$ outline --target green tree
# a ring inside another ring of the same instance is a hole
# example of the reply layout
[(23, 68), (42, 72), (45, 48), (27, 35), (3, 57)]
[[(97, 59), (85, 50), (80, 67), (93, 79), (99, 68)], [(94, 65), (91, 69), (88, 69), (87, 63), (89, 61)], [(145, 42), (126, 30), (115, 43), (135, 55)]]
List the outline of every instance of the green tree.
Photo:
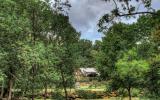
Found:
[[(64, 86), (70, 82), (70, 79), (74, 79), (73, 77), (74, 52), (69, 50), (75, 48), (72, 44), (76, 43), (79, 39), (79, 35), (71, 25), (69, 22), (68, 17), (60, 14), (63, 9), (62, 5), (69, 6), (68, 2), (63, 3), (58, 0), (55, 1), (56, 9), (52, 8), (48, 0), (43, 1), (39, 0), (20, 0), (22, 1), (16, 0), (1, 0), (0, 9), (1, 9), (0, 14), (0, 32), (1, 30), (0, 37), (0, 45), (2, 53), (5, 53), (0, 57), (3, 59), (0, 64), (1, 68), (1, 72), (5, 74), (5, 81), (6, 87), (5, 85), (4, 90), (3, 96), (7, 95), (8, 100), (11, 100), (13, 87), (20, 88), (24, 95), (26, 95), (26, 90), (29, 90), (29, 96), (31, 91), (32, 100), (35, 98), (35, 91), (39, 89), (43, 89), (40, 87), (44, 86), (46, 91), (47, 85), (52, 85), (52, 81), (60, 80), (60, 76), (62, 76), (62, 71), (64, 73), (63, 78), (63, 84), (66, 91), (67, 86)], [(64, 68), (60, 69), (59, 64), (63, 67)], [(40, 80), (43, 84), (39, 84)], [(62, 52), (57, 53), (59, 51), (64, 51)], [(57, 50), (56, 47), (60, 47)], [(49, 73), (45, 73), (49, 70)], [(63, 60), (65, 62), (60, 62)], [(53, 77), (57, 75), (57, 77)], [(67, 79), (64, 79), (66, 77)], [(67, 94), (66, 97), (67, 99)]]
[(0, 26), (1, 31), (0, 36), (0, 46), (7, 54), (5, 58), (5, 62), (0, 62), (4, 65), (2, 68), (6, 76), (5, 81), (6, 86), (5, 88), (4, 95), (7, 95), (8, 100), (12, 99), (11, 98), (13, 83), (14, 83), (17, 69), (21, 68), (20, 67), (20, 64), (17, 58), (17, 49), (19, 48), (17, 45), (17, 41), (23, 40), (25, 36), (25, 32), (28, 31), (30, 26), (28, 18), (25, 16), (27, 16), (26, 11), (20, 12), (19, 11), (19, 6), (15, 1), (9, 0), (5, 1), (1, 0), (0, 3), (1, 1), (0, 10), (1, 8), (0, 17), (1, 15), (0, 23), (1, 21)]
[[(137, 37), (137, 35), (134, 30), (135, 26), (133, 25), (126, 24), (122, 23), (117, 23), (115, 24), (111, 27), (110, 28), (107, 32), (104, 33), (105, 35), (102, 40), (101, 49), (101, 50), (105, 55), (101, 63), (102, 67), (100, 67), (99, 71), (100, 69), (102, 72), (101, 75), (105, 77), (102, 78), (106, 79), (104, 78), (112, 78), (110, 77), (115, 69), (115, 63), (116, 63), (118, 58), (122, 53), (122, 52), (127, 50), (131, 48), (136, 45)], [(101, 68), (103, 69), (102, 71), (101, 69)]]
[(149, 91), (149, 92), (148, 96), (155, 97), (159, 97), (160, 91), (159, 93), (160, 85), (160, 80), (159, 82), (160, 78), (160, 69), (159, 65), (160, 67), (159, 59), (160, 61), (159, 55), (156, 56), (149, 59), (151, 61), (149, 62), (150, 66), (149, 70), (146, 75), (146, 87)]
[(139, 59), (139, 58), (135, 49), (134, 47), (131, 51), (130, 49), (127, 53), (124, 53), (123, 57), (118, 60), (116, 64), (116, 69), (117, 67), (116, 71), (118, 76), (117, 76), (121, 83), (120, 86), (123, 88), (127, 89), (129, 98), (129, 100), (131, 100), (131, 89), (139, 86), (140, 83), (143, 82), (144, 76), (144, 74), (148, 71), (149, 67), (149, 65), (147, 61), (142, 59)]
[(79, 47), (77, 47), (79, 52), (78, 61), (77, 62), (79, 65), (79, 67), (94, 67), (93, 58), (91, 54), (92, 48), (93, 50), (92, 46), (92, 42), (89, 40), (82, 39), (78, 42), (77, 46)]

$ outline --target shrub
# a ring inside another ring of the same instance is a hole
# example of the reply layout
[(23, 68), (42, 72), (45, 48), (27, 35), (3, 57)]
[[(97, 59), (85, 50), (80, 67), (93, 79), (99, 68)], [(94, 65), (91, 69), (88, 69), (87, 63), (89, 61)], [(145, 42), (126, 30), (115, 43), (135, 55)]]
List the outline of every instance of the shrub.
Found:
[(64, 100), (64, 96), (59, 92), (54, 92), (52, 95), (52, 99), (60, 100)]
[(75, 92), (77, 93), (77, 94), (80, 98), (87, 99), (100, 99), (102, 97), (98, 95), (97, 94), (90, 91), (79, 90)]

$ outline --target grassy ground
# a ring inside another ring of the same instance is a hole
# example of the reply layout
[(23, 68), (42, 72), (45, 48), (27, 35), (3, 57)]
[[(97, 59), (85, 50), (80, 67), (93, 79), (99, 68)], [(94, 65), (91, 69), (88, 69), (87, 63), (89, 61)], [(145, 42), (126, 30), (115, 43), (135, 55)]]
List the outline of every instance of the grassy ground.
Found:
[[(111, 98), (97, 99), (75, 99), (78, 100), (128, 100), (128, 98), (127, 97), (123, 98), (119, 97), (111, 97)], [(132, 100), (150, 100), (152, 99), (140, 98), (133, 97)], [(43, 99), (34, 99), (37, 100), (45, 100)], [(54, 100), (52, 99), (46, 99), (49, 100)], [(155, 100), (154, 98), (153, 100)]]
[[(95, 93), (99, 95), (99, 94), (102, 95), (102, 99), (92, 99), (94, 98), (90, 99), (74, 99), (77, 100), (128, 100), (128, 97), (113, 97), (111, 96), (109, 97), (105, 95), (105, 84), (97, 85), (95, 85), (91, 84), (93, 85), (89, 84), (82, 84), (84, 85), (80, 85), (80, 87), (75, 89), (67, 89), (67, 90), (70, 95), (74, 95), (72, 94), (77, 95), (79, 94), (79, 91), (82, 91), (82, 93), (84, 92), (84, 94), (82, 94), (83, 95), (82, 98), (84, 95), (87, 96), (85, 94), (89, 94), (89, 96), (93, 96), (88, 93), (92, 93), (90, 94), (94, 93), (93, 94)], [(132, 100), (156, 100), (154, 99), (140, 98), (136, 97), (132, 97)], [(37, 100), (45, 100), (43, 98), (41, 99), (34, 99)], [(50, 89), (49, 89), (49, 91), (55, 91)], [(53, 99), (46, 99), (49, 100), (55, 100)], [(63, 92), (60, 94), (65, 94)]]
[(97, 87), (93, 86), (80, 86), (80, 88), (75, 89), (77, 90), (81, 90), (92, 91), (99, 92), (100, 91), (105, 92), (105, 86), (103, 85), (99, 86), (95, 86)]

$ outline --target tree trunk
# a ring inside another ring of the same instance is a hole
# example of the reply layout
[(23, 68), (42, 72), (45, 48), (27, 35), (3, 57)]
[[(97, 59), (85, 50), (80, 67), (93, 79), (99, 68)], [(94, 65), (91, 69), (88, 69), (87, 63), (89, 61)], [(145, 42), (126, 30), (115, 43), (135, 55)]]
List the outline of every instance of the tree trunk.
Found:
[(32, 87), (32, 100), (34, 100), (34, 89)]
[[(32, 22), (32, 26), (33, 36), (33, 40), (32, 41), (35, 46), (36, 36), (35, 37), (36, 32), (35, 24), (36, 22), (35, 21), (36, 17), (35, 19), (36, 16), (35, 11), (35, 7), (32, 11), (32, 19), (31, 17)], [(36, 65), (35, 67), (36, 64), (33, 64), (32, 67), (32, 100), (34, 100), (34, 94), (35, 96), (34, 89), (34, 82), (35, 84), (34, 80), (35, 76), (34, 78), (35, 73), (35, 69)], [(34, 61), (34, 63), (35, 63), (35, 62)]]
[(131, 100), (132, 96), (131, 98), (131, 88), (130, 87), (127, 89), (128, 91), (129, 100)]
[(11, 100), (12, 96), (12, 91), (13, 83), (13, 79), (10, 79), (9, 82), (9, 88), (7, 100)]
[(64, 76), (63, 70), (62, 69), (60, 65), (60, 69), (62, 80), (62, 84), (64, 89), (65, 95), (65, 99), (68, 100), (68, 95), (67, 91), (66, 82)]
[(44, 100), (48, 99), (47, 98), (47, 83), (45, 83), (45, 89)]
[(11, 100), (12, 98), (12, 90), (14, 79), (13, 75), (15, 75), (15, 72), (11, 66), (10, 66), (9, 70), (8, 79), (8, 86), (7, 91), (8, 89), (7, 93), (8, 91), (7, 95), (8, 93), (7, 97), (7, 100)]
[(4, 89), (4, 82), (3, 80), (1, 90), (1, 94), (0, 99), (4, 98), (3, 97)]
[(33, 64), (32, 69), (32, 100), (34, 100), (34, 93), (35, 95), (34, 90), (34, 82), (35, 84), (34, 79), (35, 78), (34, 75), (35, 71), (34, 73), (35, 69), (34, 71), (35, 66)]
[[(65, 95), (65, 99), (68, 100), (68, 96), (67, 89), (65, 82), (64, 78), (63, 80), (62, 78), (63, 84), (62, 82), (64, 89)], [(64, 77), (63, 74), (62, 76)]]

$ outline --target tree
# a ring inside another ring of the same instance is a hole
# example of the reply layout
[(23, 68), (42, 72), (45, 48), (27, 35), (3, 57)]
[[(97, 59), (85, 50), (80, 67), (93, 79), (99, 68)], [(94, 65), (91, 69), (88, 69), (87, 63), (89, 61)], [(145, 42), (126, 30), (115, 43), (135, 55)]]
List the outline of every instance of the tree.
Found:
[[(150, 56), (148, 58), (150, 66), (149, 71), (147, 73), (145, 79), (146, 77), (146, 85), (145, 85), (147, 90), (149, 90), (146, 92), (149, 92), (149, 95), (147, 95), (153, 98), (154, 97), (159, 97), (159, 93), (160, 94), (158, 90), (159, 90), (160, 87), (159, 86), (160, 74), (159, 73), (160, 69), (159, 64), (160, 66), (159, 61), (159, 45), (160, 41), (159, 38), (160, 40), (159, 35), (159, 30), (157, 26), (156, 30), (154, 30), (151, 34), (151, 38), (149, 44), (152, 46), (148, 47), (145, 48), (147, 48), (146, 52), (147, 51), (149, 55), (150, 53)], [(147, 49), (149, 48), (153, 48), (151, 49)], [(157, 24), (158, 26), (158, 23)]]
[(159, 65), (160, 67), (159, 59), (160, 61), (159, 55), (154, 56), (156, 57), (152, 57), (148, 60), (151, 60), (149, 62), (150, 66), (149, 70), (146, 75), (145, 79), (146, 79), (145, 83), (147, 84), (145, 85), (147, 90), (150, 90), (147, 92), (149, 92), (148, 96), (155, 97), (159, 97), (160, 91), (159, 93), (160, 86), (159, 82), (160, 83), (159, 79), (160, 81), (160, 69)]
[(90, 40), (80, 39), (82, 40), (78, 41), (77, 47), (78, 49), (78, 54), (79, 52), (78, 56), (79, 55), (77, 60), (77, 64), (79, 64), (78, 67), (93, 67), (94, 65), (93, 59), (91, 54), (92, 48), (93, 50), (92, 46), (92, 42)]
[[(105, 56), (104, 56), (102, 61), (101, 59), (101, 66), (99, 70), (100, 70), (102, 76), (104, 76), (103, 78), (105, 79), (106, 77), (110, 78), (112, 77), (108, 75), (111, 73), (111, 76), (115, 68), (115, 63), (116, 63), (119, 56), (121, 56), (123, 51), (126, 51), (132, 48), (132, 47), (136, 47), (138, 48), (139, 56), (144, 57), (142, 58), (148, 59), (152, 53), (153, 52), (154, 52), (155, 47), (152, 45), (156, 44), (150, 41), (153, 41), (153, 35), (150, 33), (154, 33), (151, 31), (155, 30), (155, 27), (157, 27), (159, 22), (159, 17), (155, 15), (156, 16), (146, 15), (142, 15), (144, 16), (140, 16), (136, 23), (129, 24), (119, 23), (115, 23), (107, 30), (109, 31), (104, 32), (104, 37), (102, 38), (101, 49), (101, 50)], [(159, 14), (159, 10), (155, 13), (158, 15)]]
[(149, 65), (147, 61), (142, 59), (138, 59), (140, 58), (138, 56), (135, 48), (131, 49), (133, 50), (130, 50), (126, 53), (124, 53), (123, 57), (118, 60), (116, 64), (116, 69), (117, 67), (116, 71), (119, 79), (121, 83), (121, 87), (124, 88), (126, 88), (128, 92), (129, 100), (131, 100), (131, 89), (136, 87), (139, 86), (140, 83), (143, 82), (144, 74), (145, 73), (148, 71), (149, 67)]
[(131, 25), (122, 23), (117, 23), (115, 24), (111, 27), (110, 28), (107, 32), (103, 33), (106, 35), (102, 38), (101, 50), (103, 54), (105, 54), (106, 55), (102, 57), (104, 57), (102, 61), (101, 62), (102, 68), (101, 66), (99, 70), (103, 71), (102, 72), (101, 75), (105, 77), (102, 78), (106, 79), (107, 78), (111, 78), (111, 76), (115, 69), (115, 64), (118, 58), (122, 53), (124, 51), (126, 51), (136, 45), (136, 41), (138, 41), (137, 36), (138, 36), (136, 32), (134, 30), (136, 26), (135, 25)]
[(21, 68), (20, 67), (20, 64), (17, 58), (17, 52), (18, 46), (15, 45), (17, 45), (17, 41), (24, 39), (25, 35), (24, 33), (27, 31), (29, 31), (29, 21), (27, 17), (26, 11), (23, 11), (21, 14), (19, 11), (19, 6), (15, 1), (9, 0), (5, 1), (1, 0), (1, 7), (0, 5), (1, 11), (0, 13), (1, 17), (0, 21), (1, 19), (0, 27), (1, 31), (0, 36), (0, 46), (7, 54), (5, 58), (5, 62), (1, 62), (1, 63), (6, 66), (1, 69), (3, 69), (5, 76), (6, 74), (6, 79), (5, 84), (7, 84), (5, 88), (4, 95), (7, 95), (8, 100), (10, 100), (12, 96), (12, 92), (13, 82), (14, 84), (17, 69)]
[[(70, 82), (71, 76), (73, 76), (73, 70), (72, 66), (74, 60), (72, 52), (69, 51), (73, 46), (72, 44), (76, 43), (79, 39), (79, 35), (71, 25), (69, 22), (68, 17), (60, 13), (64, 10), (63, 5), (69, 6), (67, 1), (62, 3), (60, 0), (55, 0), (55, 9), (51, 7), (50, 1), (46, 0), (43, 1), (39, 0), (20, 0), (22, 1), (16, 0), (6, 0), (8, 1), (1, 0), (1, 4), (0, 6), (1, 10), (0, 15), (2, 15), (0, 19), (1, 23), (0, 24), (1, 33), (0, 34), (0, 46), (5, 56), (1, 56), (3, 60), (0, 64), (2, 73), (4, 73), (6, 85), (8, 85), (4, 87), (4, 91), (3, 96), (7, 95), (8, 100), (11, 100), (12, 96), (12, 88), (15, 86), (21, 86), (21, 92), (26, 92), (27, 89), (31, 91), (32, 96), (32, 100), (35, 98), (35, 91), (41, 87), (44, 86), (46, 90), (47, 84), (51, 85), (51, 82), (45, 82), (45, 80), (55, 81), (60, 79), (59, 76), (62, 76), (61, 71), (64, 73), (64, 78), (66, 75), (68, 79), (64, 79)], [(64, 55), (62, 57), (61, 53), (55, 54), (58, 50), (54, 49), (59, 45), (62, 50)], [(63, 70), (59, 71), (59, 62), (64, 67)], [(52, 76), (55, 71), (58, 76), (55, 78)], [(60, 61), (65, 57), (65, 63)], [(46, 74), (46, 73), (50, 68), (50, 73)], [(41, 81), (45, 84), (37, 84)], [(64, 86), (66, 82), (63, 81)], [(67, 86), (65, 86), (65, 91)], [(66, 97), (67, 99), (67, 94)]]
[(4, 67), (5, 61), (6, 63), (5, 57), (7, 54), (5, 51), (1, 50), (0, 51), (0, 61), (1, 59), (0, 68), (0, 77), (1, 91), (0, 97), (2, 100), (4, 91), (5, 84), (4, 84), (6, 80), (5, 81), (6, 76), (4, 72), (3, 65)]

